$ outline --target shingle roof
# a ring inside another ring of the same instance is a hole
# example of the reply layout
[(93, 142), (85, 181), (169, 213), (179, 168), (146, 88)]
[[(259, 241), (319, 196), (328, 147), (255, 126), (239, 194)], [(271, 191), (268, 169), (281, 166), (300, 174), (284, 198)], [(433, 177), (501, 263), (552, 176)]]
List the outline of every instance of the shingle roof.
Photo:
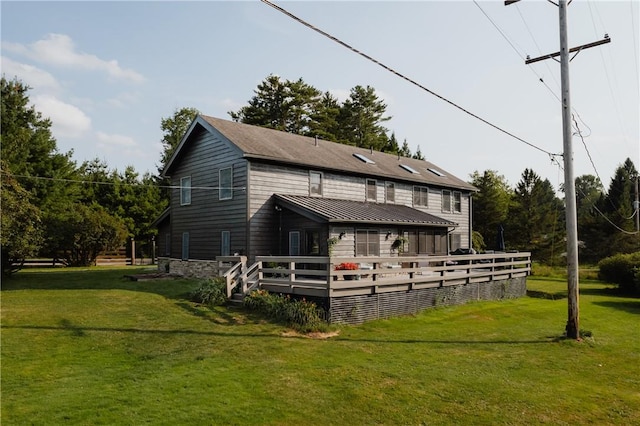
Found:
[[(289, 133), (267, 128), (249, 125), (202, 115), (195, 120), (201, 120), (214, 128), (242, 151), (245, 158), (262, 160), (295, 165), (324, 170), (330, 170), (374, 177), (392, 179), (471, 191), (476, 191), (475, 187), (428, 161), (413, 159), (352, 146)], [(360, 154), (372, 160), (374, 164), (364, 162), (353, 155)], [(404, 163), (420, 173), (414, 174), (401, 167)], [(427, 170), (432, 168), (436, 173)], [(454, 154), (451, 161), (455, 160)]]
[(314, 197), (279, 194), (274, 194), (276, 200), (284, 206), (299, 213), (316, 220), (337, 223), (364, 223), (390, 225), (418, 225), (443, 226), (457, 226), (456, 223), (404, 205), (386, 204)]

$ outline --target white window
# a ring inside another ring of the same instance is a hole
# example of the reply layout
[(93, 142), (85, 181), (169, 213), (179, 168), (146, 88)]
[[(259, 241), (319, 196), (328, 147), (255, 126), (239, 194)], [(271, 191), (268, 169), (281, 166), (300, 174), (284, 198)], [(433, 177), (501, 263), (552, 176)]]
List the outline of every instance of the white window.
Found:
[(180, 205), (191, 205), (191, 177), (187, 176), (180, 179)]
[(386, 182), (386, 188), (385, 186), (386, 191), (385, 196), (387, 204), (388, 203), (395, 203), (395, 184), (392, 182)]
[(323, 179), (322, 173), (318, 172), (310, 171), (309, 174), (309, 192), (311, 196), (322, 196), (323, 191), (322, 188), (322, 177)]
[(292, 256), (299, 256), (300, 254), (300, 232), (298, 231), (290, 231), (289, 234), (289, 255)]
[(230, 231), (222, 231), (221, 234), (221, 256), (229, 256), (231, 251), (230, 248)]
[(451, 212), (451, 206), (452, 208), (451, 201), (451, 191), (449, 190), (442, 190), (442, 211), (445, 212)]
[(462, 213), (462, 209), (461, 192), (455, 191), (453, 193), (453, 211), (456, 213)]
[(233, 198), (233, 188), (232, 169), (231, 167), (222, 169), (219, 172), (219, 200), (227, 200)]
[(367, 201), (376, 201), (377, 199), (377, 184), (376, 180), (372, 179), (367, 179), (366, 182), (366, 197)]
[(356, 256), (380, 256), (380, 238), (378, 230), (356, 230)]
[(417, 186), (413, 186), (413, 202), (414, 206), (419, 206), (428, 207), (428, 196), (429, 192), (427, 187)]
[(189, 258), (189, 232), (183, 232), (182, 237), (182, 260), (188, 260)]

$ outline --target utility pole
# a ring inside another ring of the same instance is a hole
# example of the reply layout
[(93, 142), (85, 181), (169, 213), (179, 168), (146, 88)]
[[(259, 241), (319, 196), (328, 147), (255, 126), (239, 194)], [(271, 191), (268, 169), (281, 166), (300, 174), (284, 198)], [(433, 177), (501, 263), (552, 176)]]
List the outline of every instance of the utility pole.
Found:
[[(610, 42), (609, 36), (605, 36), (603, 40), (569, 49), (568, 45), (567, 0), (560, 0), (557, 4), (559, 11), (559, 18), (560, 52), (546, 55), (533, 59), (527, 58), (525, 64), (560, 56), (561, 76), (563, 138), (564, 184), (566, 211), (567, 255), (568, 318), (566, 326), (566, 334), (568, 338), (579, 339), (579, 303), (578, 254), (577, 216), (573, 163), (572, 130), (571, 116), (569, 67), (570, 53), (574, 52), (578, 53), (583, 49)], [(519, 0), (506, 0), (505, 5), (511, 4)]]

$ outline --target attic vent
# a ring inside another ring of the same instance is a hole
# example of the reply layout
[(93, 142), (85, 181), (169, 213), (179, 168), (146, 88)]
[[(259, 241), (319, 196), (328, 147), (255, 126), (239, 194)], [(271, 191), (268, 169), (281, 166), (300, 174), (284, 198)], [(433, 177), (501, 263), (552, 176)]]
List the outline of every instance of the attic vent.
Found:
[(353, 156), (365, 163), (370, 164), (375, 164), (375, 162), (367, 157), (363, 155), (358, 153), (354, 153)]
[(418, 174), (420, 173), (411, 167), (405, 164), (400, 164), (400, 167), (409, 172), (413, 174)]
[(445, 177), (446, 175), (437, 170), (432, 168), (428, 168), (427, 170), (432, 173), (440, 177)]

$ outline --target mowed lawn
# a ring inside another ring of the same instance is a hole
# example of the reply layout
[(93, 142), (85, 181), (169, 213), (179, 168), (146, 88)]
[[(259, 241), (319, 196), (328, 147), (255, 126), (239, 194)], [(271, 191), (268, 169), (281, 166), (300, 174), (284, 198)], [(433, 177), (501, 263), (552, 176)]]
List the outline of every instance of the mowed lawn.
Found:
[(640, 424), (640, 300), (618, 296), (603, 284), (593, 281), (582, 282), (580, 303), (581, 327), (594, 336), (579, 342), (561, 339), (568, 310), (563, 279), (530, 278), (528, 284), (535, 297), (427, 310), (419, 315), (333, 328), (337, 336), (321, 339), (296, 335), (281, 324), (275, 324), (235, 307), (211, 309), (191, 304), (185, 295), (198, 284), (188, 280), (129, 281), (123, 275), (141, 271), (130, 269), (74, 269), (24, 271), (1, 283), (1, 421), (3, 425), (117, 424), (326, 425), (538, 424), (569, 425)]

